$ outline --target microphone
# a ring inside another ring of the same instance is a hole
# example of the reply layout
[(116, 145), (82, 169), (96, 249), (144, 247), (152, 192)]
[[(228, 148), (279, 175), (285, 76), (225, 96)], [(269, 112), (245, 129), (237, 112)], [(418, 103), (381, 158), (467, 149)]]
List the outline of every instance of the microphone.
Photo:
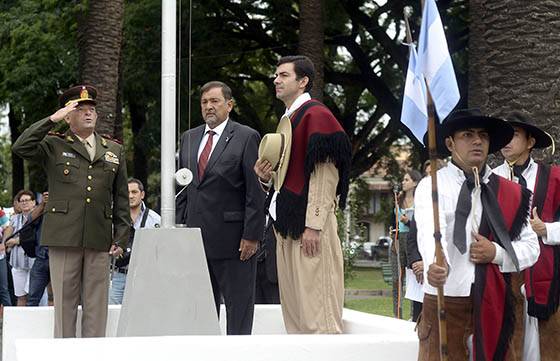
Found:
[(393, 185), (393, 193), (399, 193), (400, 191), (400, 184), (398, 182), (394, 182)]
[(174, 177), (175, 177), (176, 184), (184, 187), (175, 195), (175, 199), (181, 194), (192, 181), (193, 179), (193, 174), (191, 170), (187, 168), (182, 168), (178, 170), (177, 170)]

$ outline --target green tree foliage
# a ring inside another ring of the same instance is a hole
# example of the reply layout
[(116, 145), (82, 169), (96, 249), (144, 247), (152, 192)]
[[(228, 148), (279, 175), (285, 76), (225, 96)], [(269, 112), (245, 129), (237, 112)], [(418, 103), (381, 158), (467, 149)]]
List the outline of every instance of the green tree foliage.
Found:
[(57, 98), (59, 90), (74, 83), (77, 75), (77, 50), (75, 46), (76, 25), (74, 13), (80, 8), (74, 1), (54, 0), (21, 0), (19, 1), (4, 1), (0, 9), (0, 102), (11, 104), (10, 111), (20, 114), (23, 121), (21, 129), (42, 116), (50, 114), (57, 109)]
[[(74, 83), (77, 75), (77, 54), (75, 46), (75, 14), (81, 7), (80, 2), (59, 0), (4, 0), (0, 6), (0, 104), (10, 104), (10, 129), (13, 142), (23, 129), (33, 122), (52, 113), (58, 106), (57, 101), (58, 91)], [(13, 156), (12, 169), (14, 176), (12, 192), (16, 192), (23, 187), (23, 161)], [(44, 177), (32, 177), (30, 188), (38, 190), (45, 190)], [(38, 171), (37, 167), (31, 167), (29, 172), (35, 175)]]
[[(413, 8), (411, 22), (414, 39), (418, 37), (420, 9), (419, 0), (323, 0), (324, 48), (324, 101), (338, 118), (350, 136), (353, 147), (352, 177), (356, 178), (383, 157), (392, 156), (390, 145), (399, 144), (409, 133), (400, 122), (401, 96), (407, 64), (407, 47), (401, 44), (404, 38), (403, 10), (406, 5)], [(278, 57), (299, 52), (299, 0), (210, 0), (193, 2), (192, 24), (188, 23), (189, 14), (188, 1), (180, 0), (180, 59), (178, 63), (180, 98), (179, 133), (202, 123), (200, 114), (198, 88), (209, 80), (222, 80), (232, 86), (236, 103), (232, 118), (253, 127), (263, 134), (274, 130), (278, 119), (284, 110), (283, 104), (275, 99), (272, 79)], [(0, 5), (0, 103), (10, 103), (20, 130), (31, 122), (49, 114), (56, 108), (56, 94), (79, 79), (77, 72), (77, 14), (83, 12), (86, 1), (38, 0), (4, 0)], [(133, 141), (124, 140), (134, 147), (129, 149), (130, 173), (144, 181), (152, 179), (157, 183), (159, 169), (161, 68), (161, 0), (126, 0), (125, 5), (122, 87), (125, 124), (130, 124), (130, 131), (125, 129), (124, 134), (133, 134)], [(461, 89), (465, 89), (465, 50), (468, 33), (466, 24), (467, 6), (466, 0), (438, 0), (444, 24), (449, 26), (447, 37), (455, 61)], [(189, 24), (192, 29), (192, 79), (188, 79), (189, 52)], [(149, 184), (148, 189), (157, 192), (158, 184)], [(413, 139), (416, 154), (420, 151), (419, 143)]]

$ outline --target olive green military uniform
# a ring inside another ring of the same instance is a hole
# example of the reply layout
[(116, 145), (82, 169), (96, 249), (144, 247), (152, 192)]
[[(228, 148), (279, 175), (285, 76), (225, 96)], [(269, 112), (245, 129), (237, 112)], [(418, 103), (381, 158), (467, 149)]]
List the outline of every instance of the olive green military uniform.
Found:
[(48, 135), (49, 131), (57, 124), (46, 118), (35, 123), (26, 129), (13, 146), (13, 152), (23, 158), (41, 163), (47, 175), (49, 198), (41, 234), (41, 244), (49, 247), (50, 263), (55, 305), (55, 337), (75, 337), (77, 310), (80, 300), (84, 311), (82, 319), (82, 337), (104, 336), (106, 328), (109, 273), (109, 249), (113, 243), (124, 247), (128, 239), (130, 220), (126, 166), (123, 147), (117, 143), (95, 135), (95, 155), (92, 160), (84, 144), (69, 130), (63, 135)]

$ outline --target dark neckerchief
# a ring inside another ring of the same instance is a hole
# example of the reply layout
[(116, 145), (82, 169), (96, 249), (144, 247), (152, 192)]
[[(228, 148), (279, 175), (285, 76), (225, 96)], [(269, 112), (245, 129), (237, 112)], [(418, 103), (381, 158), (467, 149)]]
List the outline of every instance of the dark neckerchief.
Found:
[(516, 178), (517, 176), (518, 182), (519, 184), (525, 187), (527, 187), (527, 183), (525, 178), (523, 176), (523, 172), (529, 165), (531, 158), (532, 157), (528, 157), (526, 161), (521, 165), (514, 165), (513, 168), (513, 173)]
[[(484, 215), (494, 237), (504, 248), (511, 257), (517, 269), (519, 269), (519, 264), (515, 252), (511, 243), (512, 242), (499, 207), (496, 194), (482, 181), (486, 170), (486, 165), (483, 166), (479, 173), (481, 193), (481, 201)], [(475, 186), (475, 178), (473, 174), (464, 172), (465, 180), (460, 190), (455, 212), (455, 222), (453, 232), (453, 242), (461, 254), (465, 254), (467, 250), (466, 237), (466, 221), (471, 211), (472, 205), (471, 193)]]
[[(455, 211), (455, 221), (453, 233), (453, 242), (461, 254), (465, 254), (466, 250), (466, 225), (467, 219), (471, 211), (472, 205), (471, 193), (475, 186), (475, 178), (473, 173), (468, 173), (463, 170), (463, 173), (466, 179), (461, 187)], [(483, 179), (486, 168), (484, 164), (479, 174), (479, 179)], [(462, 169), (455, 163), (452, 159), (452, 162), (457, 168)]]

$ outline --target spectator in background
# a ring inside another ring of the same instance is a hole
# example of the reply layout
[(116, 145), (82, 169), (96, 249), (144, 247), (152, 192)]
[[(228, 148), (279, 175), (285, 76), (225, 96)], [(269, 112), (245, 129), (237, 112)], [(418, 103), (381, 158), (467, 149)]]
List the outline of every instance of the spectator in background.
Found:
[[(10, 294), (8, 288), (8, 268), (6, 260), (6, 250), (4, 242), (0, 242), (0, 302), (2, 306), (11, 306), (12, 304)], [(4, 229), (9, 223), (9, 219), (3, 209), (0, 209), (0, 234), (3, 234)], [(0, 315), (2, 314), (0, 311)]]
[[(430, 175), (431, 167), (431, 160), (429, 159), (425, 161), (423, 165), (424, 172), (424, 176), (428, 176)], [(446, 161), (442, 159), (438, 158), (436, 158), (436, 170), (438, 170), (442, 168), (446, 165)]]
[(410, 224), (413, 219), (414, 205), (414, 192), (418, 182), (422, 178), (420, 173), (415, 170), (408, 170), (405, 174), (402, 181), (402, 190), (397, 198), (397, 203), (393, 214), (397, 217), (393, 223), (399, 229), (396, 233), (397, 242), (393, 242), (391, 247), (390, 258), (392, 270), (393, 298), (393, 310), (396, 317), (402, 318), (402, 288), (405, 275), (405, 268), (407, 264), (406, 254), (407, 240)]
[(144, 184), (139, 180), (131, 177), (128, 181), (128, 189), (131, 221), (132, 220), (129, 240), (123, 255), (115, 260), (115, 269), (112, 270), (111, 284), (109, 292), (109, 304), (122, 304), (123, 297), (126, 284), (126, 277), (128, 270), (135, 231), (140, 228), (159, 228), (161, 221), (160, 215), (151, 209), (147, 207), (143, 201), (145, 197)]
[(14, 205), (14, 209), (16, 209), (16, 202), (21, 212), (14, 215), (11, 220), (3, 235), (5, 245), (10, 252), (10, 257), (9, 262), (12, 268), (12, 274), (14, 286), (14, 292), (17, 299), (17, 306), (25, 306), (27, 302), (27, 295), (29, 288), (29, 276), (31, 267), (33, 266), (34, 260), (26, 255), (23, 249), (19, 244), (19, 236), (15, 236), (8, 240), (9, 236), (20, 230), (27, 221), (33, 208), (35, 207), (35, 197), (34, 193), (28, 190), (22, 190), (17, 193)]
[(46, 301), (45, 297), (46, 288), (50, 282), (50, 273), (48, 253), (48, 247), (40, 245), (39, 243), (41, 232), (42, 218), (48, 199), (48, 192), (44, 192), (42, 202), (31, 212), (31, 216), (28, 222), (35, 220), (39, 217), (42, 217), (35, 224), (36, 254), (35, 260), (30, 270), (29, 291), (27, 301), (27, 306), (34, 306), (45, 305)]

